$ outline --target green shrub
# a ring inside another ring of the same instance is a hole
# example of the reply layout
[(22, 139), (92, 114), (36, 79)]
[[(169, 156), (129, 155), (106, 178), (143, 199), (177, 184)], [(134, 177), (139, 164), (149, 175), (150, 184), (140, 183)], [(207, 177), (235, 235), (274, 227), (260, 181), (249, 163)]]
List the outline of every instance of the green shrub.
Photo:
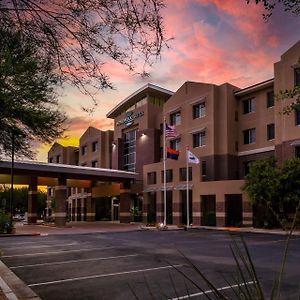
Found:
[(8, 230), (10, 226), (10, 215), (6, 213), (1, 208), (0, 210), (0, 233), (7, 233)]

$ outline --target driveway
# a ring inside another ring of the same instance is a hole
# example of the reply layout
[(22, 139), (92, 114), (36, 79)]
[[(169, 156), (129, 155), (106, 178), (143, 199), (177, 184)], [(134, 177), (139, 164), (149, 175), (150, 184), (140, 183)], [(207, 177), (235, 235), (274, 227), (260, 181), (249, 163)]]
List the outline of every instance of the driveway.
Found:
[[(232, 236), (227, 232), (220, 232), (195, 229), (188, 231), (143, 231), (94, 233), (86, 234), (67, 234), (5, 238), (1, 238), (1, 247), (4, 253), (1, 260), (36, 293), (43, 299), (141, 299), (204, 299), (203, 291), (211, 295), (210, 287), (205, 284), (188, 260), (192, 261), (206, 276), (214, 282), (215, 286), (227, 293), (229, 299), (234, 299), (234, 293), (236, 281), (233, 277), (236, 267), (229, 246), (232, 242)], [(260, 278), (266, 291), (270, 292), (275, 273), (279, 267), (285, 240), (283, 236), (260, 234), (244, 234)], [(300, 260), (300, 237), (294, 237), (290, 249), (284, 281), (284, 298), (297, 299), (300, 275), (300, 270), (298, 264)], [(253, 287), (253, 282), (247, 279), (248, 288)]]

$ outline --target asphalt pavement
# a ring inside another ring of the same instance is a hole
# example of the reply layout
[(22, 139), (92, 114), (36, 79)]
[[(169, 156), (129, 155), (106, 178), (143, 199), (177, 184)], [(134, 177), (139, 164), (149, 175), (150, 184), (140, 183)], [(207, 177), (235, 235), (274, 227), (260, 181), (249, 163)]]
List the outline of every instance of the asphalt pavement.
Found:
[[(211, 294), (211, 288), (206, 285), (194, 268), (194, 265), (213, 282), (215, 286), (227, 294), (229, 299), (233, 299), (236, 283), (242, 283), (241, 279), (234, 278), (236, 267), (230, 248), (234, 238), (238, 238), (236, 234), (228, 232), (197, 229), (186, 231), (143, 231), (94, 233), (84, 234), (65, 234), (42, 236), (22, 236), (10, 238), (4, 238), (0, 240), (3, 253), (1, 260), (42, 299), (110, 299), (205, 299), (203, 292)], [(285, 237), (278, 235), (242, 233), (248, 246), (259, 277), (268, 296), (276, 273), (279, 268), (285, 243)], [(291, 242), (283, 284), (284, 295), (281, 299), (298, 299), (300, 276), (300, 237), (295, 236)], [(249, 289), (255, 284), (248, 278), (246, 282)]]

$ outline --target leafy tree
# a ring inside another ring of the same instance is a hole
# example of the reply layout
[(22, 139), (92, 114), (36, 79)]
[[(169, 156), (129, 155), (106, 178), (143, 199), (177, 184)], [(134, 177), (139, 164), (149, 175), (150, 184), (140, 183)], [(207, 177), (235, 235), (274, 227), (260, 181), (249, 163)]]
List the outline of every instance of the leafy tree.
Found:
[(281, 190), (281, 194), (283, 199), (285, 203), (290, 203), (294, 206), (298, 205), (300, 202), (300, 188), (299, 190), (300, 182), (300, 159), (298, 158), (292, 158), (294, 159), (286, 160), (280, 168), (281, 174), (280, 186)]
[[(17, 212), (23, 213), (27, 211), (28, 211), (28, 189), (27, 187), (23, 187), (21, 188), (16, 188), (13, 190), (14, 196), (13, 195), (14, 201), (14, 211)], [(9, 188), (4, 187), (0, 192), (0, 207), (4, 210), (9, 211), (10, 210), (9, 205), (10, 193), (11, 189)], [(47, 193), (41, 190), (38, 190), (37, 199), (37, 213), (41, 215), (46, 207)], [(4, 204), (5, 201), (5, 206)]]
[(263, 5), (266, 12), (263, 16), (266, 20), (272, 15), (273, 11), (277, 5), (282, 5), (284, 11), (291, 12), (292, 14), (299, 15), (300, 13), (300, 1), (298, 0), (246, 0), (248, 4), (252, 2), (254, 2), (257, 4), (261, 4)]
[(288, 211), (298, 211), (300, 203), (300, 193), (299, 189), (300, 179), (300, 159), (298, 158), (287, 160), (281, 165), (276, 165), (276, 162), (274, 158), (266, 159), (257, 161), (251, 164), (249, 173), (245, 178), (245, 184), (242, 189), (247, 193), (252, 204), (265, 209), (265, 213), (272, 223), (272, 219), (270, 213), (280, 222), (283, 227), (285, 226), (286, 215)]
[(51, 142), (62, 135), (64, 130), (63, 125), (66, 118), (64, 113), (60, 112), (54, 87), (57, 81), (57, 77), (50, 62), (44, 60), (40, 57), (36, 47), (19, 32), (4, 30), (0, 26), (0, 135), (0, 151), (10, 155), (13, 141), (15, 148), (15, 153), (21, 156), (27, 156), (32, 157), (31, 143), (35, 140), (43, 142)]
[(110, 59), (123, 65), (132, 72), (138, 65), (140, 73), (146, 74), (144, 67), (152, 64), (160, 55), (162, 48), (166, 44), (166, 40), (161, 12), (165, 5), (163, 0), (71, 0), (67, 1), (55, 0), (5, 0), (0, 2), (0, 27), (11, 28), (19, 31), (32, 45), (36, 45), (40, 56), (54, 65), (60, 82), (67, 82), (73, 84), (86, 94), (92, 95), (92, 90), (97, 91), (101, 89), (112, 88), (112, 84), (103, 69), (103, 65)]
[(250, 164), (250, 169), (248, 173), (245, 178), (245, 185), (243, 188), (247, 193), (252, 203), (253, 204), (257, 204), (262, 201), (265, 203), (272, 201), (277, 197), (277, 193), (280, 181), (279, 175), (279, 171), (276, 167), (276, 163), (274, 158), (267, 158), (269, 159), (259, 160)]

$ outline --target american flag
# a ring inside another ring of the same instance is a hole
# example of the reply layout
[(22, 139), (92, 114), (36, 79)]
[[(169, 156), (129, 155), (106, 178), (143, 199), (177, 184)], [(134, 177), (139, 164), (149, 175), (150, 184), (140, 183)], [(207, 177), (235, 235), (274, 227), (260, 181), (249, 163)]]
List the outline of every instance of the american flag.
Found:
[(173, 126), (166, 123), (165, 124), (165, 136), (168, 137), (176, 137), (176, 133), (175, 126), (174, 124)]

